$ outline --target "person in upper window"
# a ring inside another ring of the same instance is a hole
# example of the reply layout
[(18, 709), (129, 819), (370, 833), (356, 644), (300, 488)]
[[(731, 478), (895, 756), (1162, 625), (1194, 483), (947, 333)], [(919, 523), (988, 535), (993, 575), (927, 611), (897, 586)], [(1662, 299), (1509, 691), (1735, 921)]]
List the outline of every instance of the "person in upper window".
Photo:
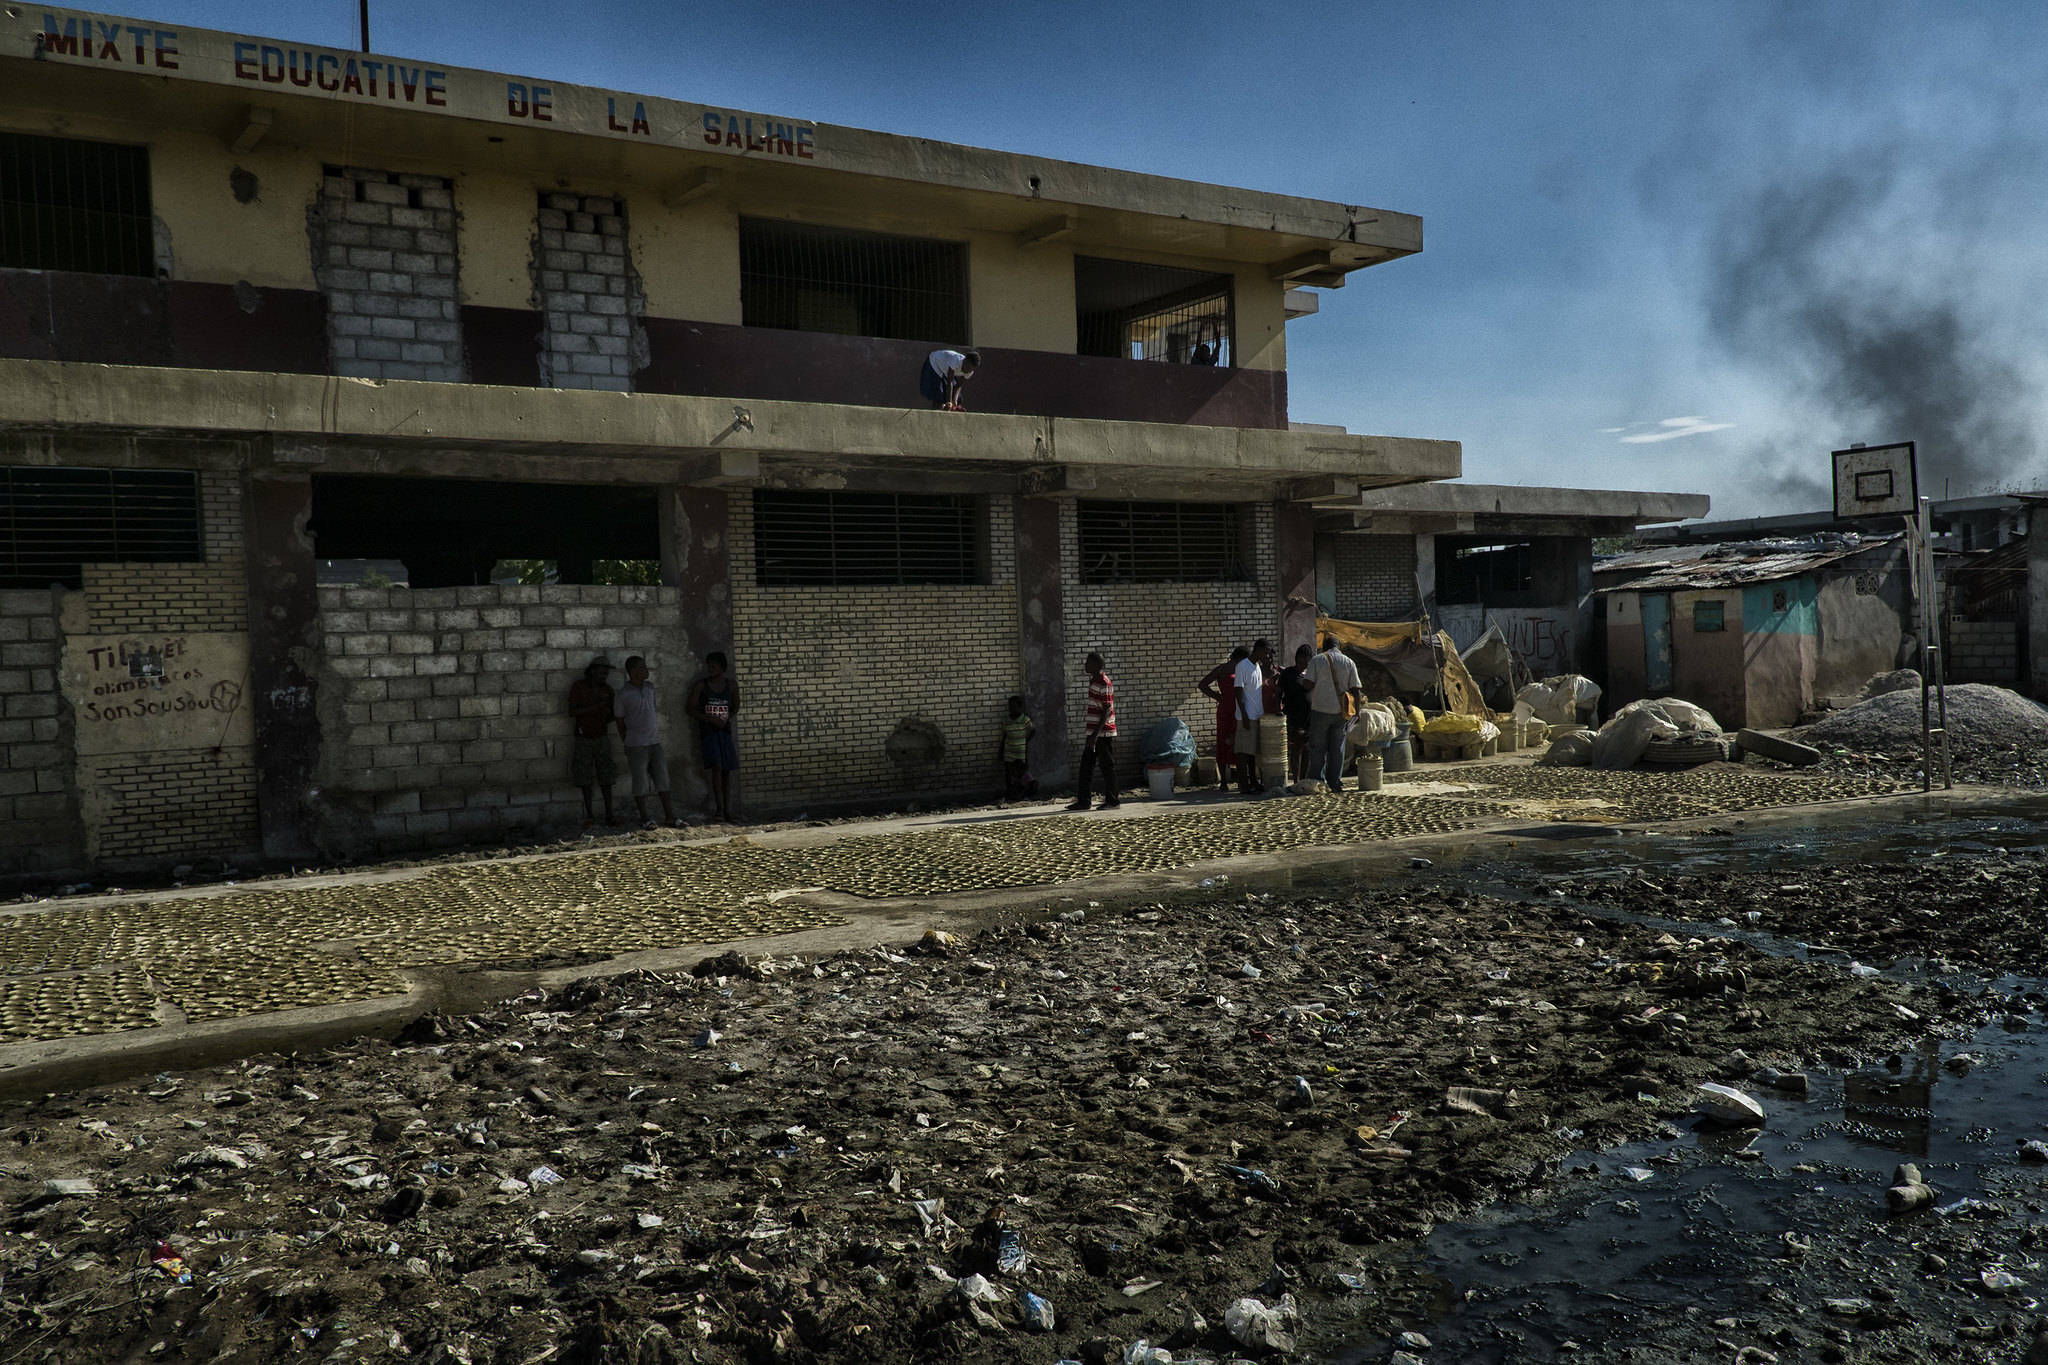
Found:
[(930, 353), (921, 373), (920, 392), (937, 410), (963, 411), (960, 398), (963, 385), (977, 370), (981, 360), (978, 352), (940, 349)]

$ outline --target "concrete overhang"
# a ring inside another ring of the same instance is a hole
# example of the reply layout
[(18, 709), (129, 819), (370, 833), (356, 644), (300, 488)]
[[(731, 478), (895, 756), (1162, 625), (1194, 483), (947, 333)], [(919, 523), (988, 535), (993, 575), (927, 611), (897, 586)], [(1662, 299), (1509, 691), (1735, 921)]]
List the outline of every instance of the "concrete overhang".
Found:
[(328, 376), (0, 360), (0, 430), (35, 463), (94, 462), (131, 437), (260, 442), (257, 461), (324, 472), (429, 475), (570, 482), (634, 482), (833, 487), (893, 483), (940, 489), (1200, 500), (1296, 499), (1348, 483), (1362, 489), (1456, 476), (1461, 455), (1457, 442), (1409, 438), (751, 400), (343, 378)]
[(1708, 511), (1711, 499), (1705, 494), (1435, 482), (1361, 491), (1356, 500), (1320, 508), (1322, 530), (1404, 534), (1415, 533), (1537, 535), (1623, 535), (1642, 525), (1700, 517)]
[[(1422, 220), (1417, 216), (1344, 203), (1235, 188), (676, 100), (396, 58), (413, 83), (375, 94), (294, 85), (286, 60), (393, 64), (391, 57), (149, 21), (12, 5), (0, 7), (0, 120), (59, 116), (201, 131), (229, 146), (301, 147), (335, 161), (436, 173), (483, 170), (620, 192), (641, 185), (655, 199), (725, 195), (756, 211), (829, 223), (835, 209), (899, 221), (907, 232), (982, 230), (1015, 234), (1020, 241), (1057, 239), (1084, 252), (1143, 251), (1246, 263), (1300, 283), (1341, 285), (1344, 273), (1422, 250)], [(45, 37), (44, 15), (58, 24), (104, 22), (119, 38), (98, 57), (82, 57)], [(438, 104), (428, 108), (422, 72), (439, 75)], [(545, 123), (537, 121), (534, 90), (548, 91)], [(710, 133), (745, 126), (737, 147)], [(171, 68), (158, 57), (160, 35), (169, 35)]]

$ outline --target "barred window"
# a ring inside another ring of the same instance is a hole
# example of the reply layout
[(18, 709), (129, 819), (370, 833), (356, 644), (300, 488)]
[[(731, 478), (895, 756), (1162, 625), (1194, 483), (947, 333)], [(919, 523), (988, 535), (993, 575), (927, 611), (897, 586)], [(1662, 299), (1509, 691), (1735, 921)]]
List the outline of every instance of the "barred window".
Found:
[(966, 496), (877, 493), (756, 490), (753, 499), (757, 582), (764, 586), (965, 585), (983, 581), (979, 500)]
[(1530, 591), (1535, 585), (1533, 549), (1531, 542), (1488, 543), (1440, 536), (1436, 537), (1436, 596), (1441, 605), (1502, 605), (1505, 597)]
[(1075, 283), (1078, 354), (1094, 356), (1216, 366), (1234, 365), (1231, 276), (1224, 274), (1098, 258), (1075, 257)]
[(1249, 509), (1235, 504), (1082, 501), (1077, 504), (1081, 579), (1088, 584), (1244, 581), (1249, 577), (1245, 551), (1251, 539), (1248, 525)]
[(0, 467), (0, 588), (81, 587), (83, 564), (110, 562), (196, 562), (204, 560), (197, 474), (186, 471), (117, 469)]
[(147, 148), (14, 133), (0, 133), (0, 267), (146, 276), (156, 273)]
[(917, 341), (964, 343), (968, 340), (966, 250), (962, 243), (742, 217), (739, 226), (743, 325)]

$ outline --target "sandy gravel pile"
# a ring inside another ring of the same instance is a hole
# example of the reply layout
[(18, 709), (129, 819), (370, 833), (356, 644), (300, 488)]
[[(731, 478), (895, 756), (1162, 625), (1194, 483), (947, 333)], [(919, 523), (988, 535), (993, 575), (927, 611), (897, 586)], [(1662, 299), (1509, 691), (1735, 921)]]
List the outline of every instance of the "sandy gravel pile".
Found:
[[(1960, 684), (1947, 687), (1947, 729), (1959, 776), (2037, 786), (2048, 776), (2048, 709), (2006, 688), (1982, 684)], [(1915, 689), (1882, 693), (1808, 727), (1799, 737), (1818, 748), (1917, 763), (1921, 744), (1921, 694)]]

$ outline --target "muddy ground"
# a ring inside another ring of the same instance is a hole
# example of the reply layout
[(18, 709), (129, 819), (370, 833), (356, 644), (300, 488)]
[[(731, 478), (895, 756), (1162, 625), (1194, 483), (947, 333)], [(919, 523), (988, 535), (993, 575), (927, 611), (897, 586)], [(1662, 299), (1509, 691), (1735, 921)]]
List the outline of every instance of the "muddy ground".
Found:
[[(379, 1359), (447, 1361), (1121, 1361), (1142, 1340), (1189, 1359), (1335, 1358), (1426, 1318), (1434, 1286), (1408, 1269), (1415, 1240), (1440, 1220), (1565, 1179), (1564, 1154), (1693, 1129), (1698, 1079), (1747, 1079), (1758, 1065), (1838, 1069), (2015, 1006), (2002, 997), (1949, 987), (1922, 988), (1590, 914), (1573, 904), (1469, 895), (1422, 872), (1395, 888), (1267, 897), (1216, 889), (1166, 904), (1107, 907), (1048, 900), (1052, 918), (1001, 925), (976, 938), (778, 964), (715, 959), (707, 976), (617, 978), (413, 1027), (404, 1037), (8, 1105), (0, 1122), (0, 1361)], [(2032, 922), (2000, 882), (1949, 875), (1925, 888), (1944, 907)], [(1890, 884), (1851, 875), (1812, 906), (1879, 923)], [(1236, 1299), (1299, 1307), (1250, 1346), (1227, 1325)], [(1659, 913), (1676, 892), (1629, 883), (1605, 887), (1619, 906)], [(1787, 1324), (1785, 1341), (1830, 1340)]]
[(2048, 861), (2038, 855), (1984, 856), (1939, 851), (1875, 867), (1832, 864), (1789, 871), (1721, 872), (1694, 876), (1633, 873), (1621, 878), (1560, 879), (1547, 888), (1548, 894), (1686, 922), (1723, 923), (1728, 928), (1765, 933), (1824, 953), (1831, 950), (1876, 967), (1925, 964), (1938, 972), (1959, 967), (1994, 976), (2008, 974), (2048, 977)]

